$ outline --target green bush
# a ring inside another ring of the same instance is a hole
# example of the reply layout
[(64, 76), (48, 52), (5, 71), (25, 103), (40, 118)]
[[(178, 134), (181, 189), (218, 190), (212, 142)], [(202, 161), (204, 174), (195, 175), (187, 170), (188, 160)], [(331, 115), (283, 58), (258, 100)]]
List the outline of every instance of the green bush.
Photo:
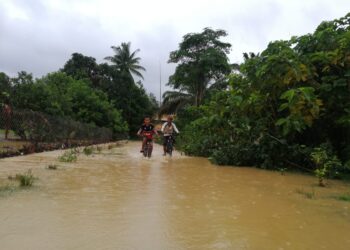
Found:
[(324, 186), (324, 179), (327, 177), (335, 177), (339, 175), (339, 171), (342, 167), (342, 165), (337, 156), (332, 154), (327, 144), (324, 144), (319, 147), (315, 148), (311, 153), (310, 156), (315, 165), (316, 169), (315, 168), (314, 172), (319, 181), (319, 186)]

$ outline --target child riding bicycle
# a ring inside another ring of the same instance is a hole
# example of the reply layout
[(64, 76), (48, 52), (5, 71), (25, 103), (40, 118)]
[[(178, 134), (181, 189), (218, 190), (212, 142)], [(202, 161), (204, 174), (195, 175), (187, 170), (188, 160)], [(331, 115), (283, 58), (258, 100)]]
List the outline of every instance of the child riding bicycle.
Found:
[(165, 156), (167, 151), (166, 145), (167, 145), (168, 138), (174, 134), (174, 130), (176, 133), (180, 133), (179, 132), (175, 124), (174, 122), (173, 124), (173, 118), (170, 114), (167, 118), (167, 122), (165, 122), (162, 126), (161, 131), (163, 132), (164, 138), (163, 145), (163, 149), (164, 151), (163, 156)]
[(153, 136), (155, 133), (158, 137), (158, 134), (153, 124), (151, 124), (151, 120), (150, 117), (146, 117), (144, 118), (144, 122), (141, 126), (137, 133), (138, 136), (143, 136), (142, 145), (140, 152), (143, 153), (146, 142), (149, 141), (153, 142)]

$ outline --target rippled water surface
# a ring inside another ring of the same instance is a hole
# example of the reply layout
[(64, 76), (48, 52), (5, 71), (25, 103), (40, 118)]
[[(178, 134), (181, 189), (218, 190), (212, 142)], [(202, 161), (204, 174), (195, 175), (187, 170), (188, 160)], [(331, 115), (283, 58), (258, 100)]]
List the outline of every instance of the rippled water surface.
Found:
[[(143, 249), (333, 249), (350, 249), (350, 203), (334, 199), (334, 195), (350, 193), (350, 185), (333, 181), (325, 188), (317, 188), (315, 178), (309, 176), (290, 174), (283, 176), (276, 172), (259, 170), (251, 168), (217, 167), (210, 164), (206, 159), (187, 157), (176, 154), (171, 158), (161, 156), (161, 148), (156, 146), (153, 158), (149, 160), (143, 159), (139, 152), (140, 143), (130, 142), (119, 147), (109, 150), (106, 146), (102, 153), (89, 156), (79, 155), (77, 163), (59, 163), (56, 158), (63, 152), (57, 151), (0, 160), (0, 182), (6, 182), (7, 176), (24, 172), (30, 168), (38, 179), (33, 188), (14, 192), (10, 194), (0, 195), (0, 249)], [(59, 164), (58, 170), (47, 170), (47, 166), (54, 163)]]

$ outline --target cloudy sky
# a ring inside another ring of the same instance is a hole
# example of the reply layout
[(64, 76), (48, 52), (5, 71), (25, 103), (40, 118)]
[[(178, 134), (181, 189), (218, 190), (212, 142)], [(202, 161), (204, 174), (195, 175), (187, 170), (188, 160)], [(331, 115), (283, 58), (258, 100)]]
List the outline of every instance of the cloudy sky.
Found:
[(18, 71), (23, 70), (33, 73), (34, 77), (39, 77), (62, 67), (74, 51), (96, 58), (98, 62), (103, 62), (104, 57), (112, 54), (111, 45), (118, 45), (122, 42), (131, 42), (133, 50), (140, 48), (141, 64), (146, 68), (144, 84), (148, 91), (152, 92), (159, 96), (159, 69), (161, 64), (162, 80), (163, 86), (167, 82), (168, 76), (174, 72), (175, 65), (167, 64), (169, 52), (176, 49), (184, 34), (191, 32), (199, 32), (205, 27), (225, 29), (230, 35), (224, 39), (232, 44), (232, 50), (230, 56), (231, 62), (241, 62), (243, 52), (258, 52), (264, 49), (269, 41), (289, 38), (293, 35), (300, 35), (313, 32), (319, 23), (324, 20), (330, 20), (344, 16), (350, 9), (350, 0), (344, 0), (175, 0), (73, 0), (0, 0), (0, 70), (14, 77)]

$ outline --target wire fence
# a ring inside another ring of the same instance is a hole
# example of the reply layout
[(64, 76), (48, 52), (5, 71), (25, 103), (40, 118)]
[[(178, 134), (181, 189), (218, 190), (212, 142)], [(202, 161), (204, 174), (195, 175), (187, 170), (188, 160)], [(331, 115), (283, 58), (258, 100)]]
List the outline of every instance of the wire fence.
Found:
[(123, 139), (126, 135), (115, 135), (111, 129), (98, 127), (94, 125), (83, 123), (64, 117), (47, 115), (40, 112), (36, 112), (29, 110), (12, 110), (3, 106), (0, 115), (0, 158), (15, 155), (31, 153), (70, 147), (87, 145), (110, 142), (114, 139)]

